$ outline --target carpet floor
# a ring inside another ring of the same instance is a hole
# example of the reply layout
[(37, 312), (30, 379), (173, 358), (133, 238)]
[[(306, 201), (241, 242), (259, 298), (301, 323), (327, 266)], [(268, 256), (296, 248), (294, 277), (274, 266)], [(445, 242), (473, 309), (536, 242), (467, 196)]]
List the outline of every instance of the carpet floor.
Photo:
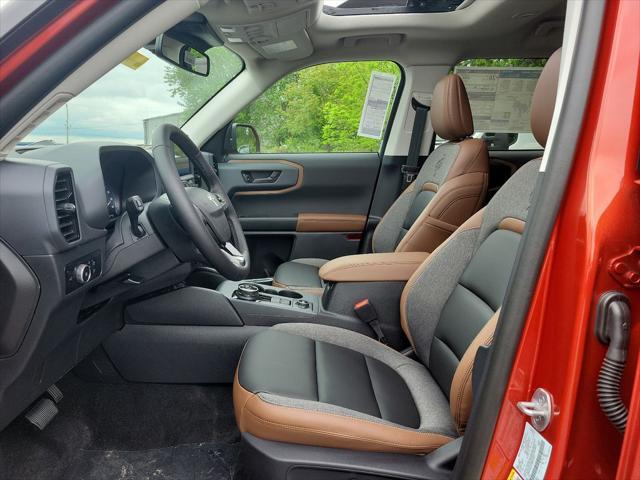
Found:
[(109, 480), (113, 479), (130, 480), (152, 479), (165, 480), (232, 480), (238, 458), (240, 437), (234, 421), (231, 386), (225, 385), (216, 386), (139, 384), (107, 384), (83, 382), (71, 374), (61, 380), (58, 384), (65, 396), (58, 406), (60, 412), (42, 432), (20, 416), (0, 434), (0, 479), (7, 480)]

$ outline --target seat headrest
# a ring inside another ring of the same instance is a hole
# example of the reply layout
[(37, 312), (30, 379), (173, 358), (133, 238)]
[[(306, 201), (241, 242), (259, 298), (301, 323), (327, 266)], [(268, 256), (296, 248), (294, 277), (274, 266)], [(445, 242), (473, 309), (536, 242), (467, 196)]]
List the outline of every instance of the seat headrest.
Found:
[(553, 115), (557, 92), (559, 78), (559, 74), (561, 55), (561, 49), (557, 49), (550, 57), (544, 67), (539, 78), (532, 98), (531, 113), (531, 129), (534, 136), (538, 143), (542, 146), (546, 146), (548, 136)]
[(431, 121), (434, 132), (441, 137), (447, 140), (454, 141), (462, 139), (473, 134), (474, 130), (472, 114), (466, 90), (463, 81), (458, 75), (450, 74), (439, 81), (434, 88), (431, 107)]

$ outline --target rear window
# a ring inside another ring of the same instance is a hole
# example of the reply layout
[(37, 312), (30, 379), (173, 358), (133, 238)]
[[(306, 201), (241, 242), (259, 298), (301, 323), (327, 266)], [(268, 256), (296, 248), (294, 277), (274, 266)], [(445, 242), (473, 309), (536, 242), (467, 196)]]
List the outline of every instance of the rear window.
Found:
[(454, 68), (454, 72), (461, 76), (469, 96), (475, 129), (474, 137), (484, 139), (490, 150), (537, 150), (542, 149), (531, 132), (530, 121), (531, 102), (534, 90), (546, 59), (469, 59), (461, 62)]

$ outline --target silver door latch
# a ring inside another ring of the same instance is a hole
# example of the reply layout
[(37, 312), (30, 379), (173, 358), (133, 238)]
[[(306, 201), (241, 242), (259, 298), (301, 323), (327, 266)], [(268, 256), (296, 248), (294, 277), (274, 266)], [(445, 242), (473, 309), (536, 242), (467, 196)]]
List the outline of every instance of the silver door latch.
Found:
[(553, 402), (551, 394), (543, 388), (537, 388), (532, 397), (531, 401), (522, 401), (517, 403), (518, 410), (531, 418), (532, 425), (537, 431), (541, 432), (547, 428), (551, 421), (553, 413)]

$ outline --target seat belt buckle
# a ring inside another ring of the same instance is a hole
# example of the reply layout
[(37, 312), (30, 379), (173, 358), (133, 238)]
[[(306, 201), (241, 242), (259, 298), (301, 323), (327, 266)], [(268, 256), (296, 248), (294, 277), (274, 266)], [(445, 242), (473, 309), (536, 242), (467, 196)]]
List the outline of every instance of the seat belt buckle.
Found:
[(414, 181), (418, 175), (419, 169), (417, 166), (414, 166), (404, 165), (401, 167), (401, 171), (404, 176), (404, 181), (408, 184)]
[(354, 304), (354, 310), (359, 319), (368, 325), (374, 332), (380, 342), (386, 345), (387, 344), (387, 340), (383, 332), (375, 309), (368, 299), (364, 299)]

